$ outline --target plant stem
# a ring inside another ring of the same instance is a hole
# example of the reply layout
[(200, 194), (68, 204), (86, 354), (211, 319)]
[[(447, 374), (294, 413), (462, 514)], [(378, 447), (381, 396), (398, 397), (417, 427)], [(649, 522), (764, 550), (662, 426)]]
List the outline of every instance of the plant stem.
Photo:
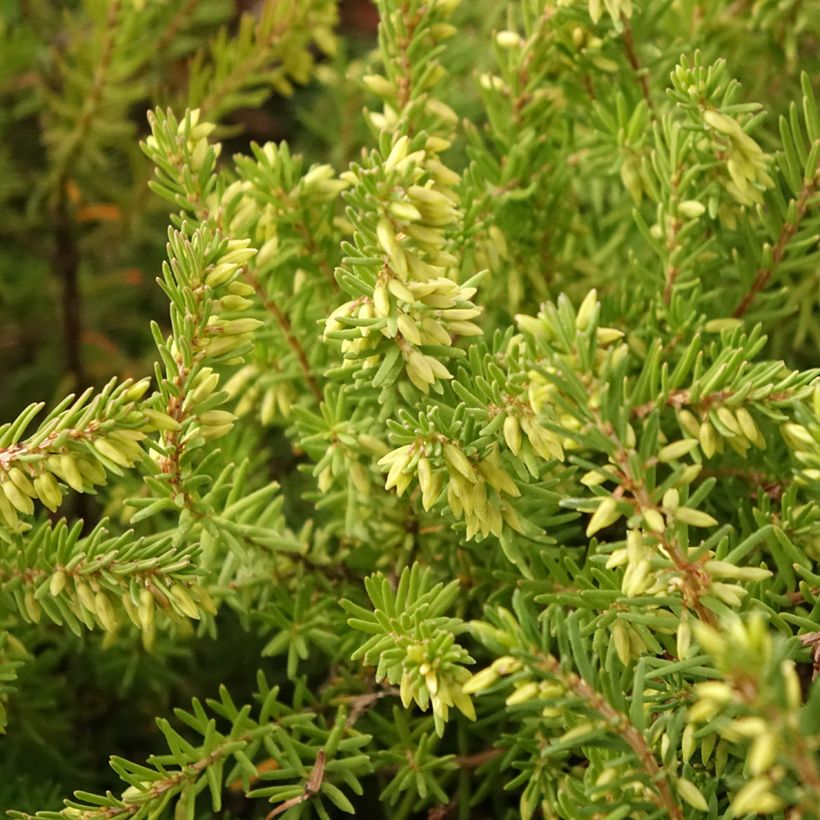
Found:
[(819, 165), (811, 178), (806, 179), (797, 200), (794, 221), (785, 221), (782, 227), (777, 241), (772, 253), (772, 260), (769, 265), (759, 268), (750, 288), (733, 312), (733, 316), (739, 318), (744, 316), (748, 311), (758, 295), (766, 285), (782, 261), (789, 243), (796, 233), (809, 205), (809, 201), (815, 191), (820, 172)]

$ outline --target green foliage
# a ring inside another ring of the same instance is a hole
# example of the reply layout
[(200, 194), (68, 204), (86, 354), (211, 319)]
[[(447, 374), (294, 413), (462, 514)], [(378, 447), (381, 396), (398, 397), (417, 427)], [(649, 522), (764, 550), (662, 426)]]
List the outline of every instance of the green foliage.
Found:
[[(10, 58), (0, 77), (3, 234), (1, 304), (44, 311), (34, 292), (4, 272), (19, 264), (40, 283), (50, 265), (62, 288), (69, 385), (51, 409), (4, 396), (13, 420), (0, 428), (0, 716), (9, 750), (0, 797), (18, 818), (364, 817), (641, 818), (815, 817), (820, 800), (820, 493), (820, 394), (818, 298), (820, 117), (812, 85), (818, 12), (814, 4), (757, 2), (742, 19), (733, 3), (517, 0), (506, 3), (379, 0), (379, 45), (362, 60), (335, 56), (333, 1), (266, 2), (236, 19), (228, 2), (107, 2), (73, 3), (59, 23), (36, 1), (0, 27)], [(156, 270), (169, 317), (154, 313), (151, 296), (132, 313), (150, 329), (155, 351), (92, 369), (76, 338), (80, 292), (132, 254)], [(57, 670), (85, 658), (110, 697), (135, 699), (125, 726), (98, 732), (113, 744), (109, 779), (84, 752), (72, 766), (72, 737), (86, 712)], [(317, 75), (303, 113), (315, 132), (226, 155), (246, 110)], [(42, 140), (34, 158), (17, 130), (36, 114)], [(25, 769), (32, 749), (56, 762), (42, 778)], [(31, 379), (54, 389), (56, 373), (33, 362)], [(54, 239), (48, 260), (38, 260), (38, 230)], [(144, 731), (146, 709), (173, 715)], [(150, 98), (147, 133), (133, 115)], [(365, 129), (347, 121), (363, 99)], [(162, 202), (171, 206), (170, 227), (157, 225)], [(76, 789), (61, 810), (54, 793)]]

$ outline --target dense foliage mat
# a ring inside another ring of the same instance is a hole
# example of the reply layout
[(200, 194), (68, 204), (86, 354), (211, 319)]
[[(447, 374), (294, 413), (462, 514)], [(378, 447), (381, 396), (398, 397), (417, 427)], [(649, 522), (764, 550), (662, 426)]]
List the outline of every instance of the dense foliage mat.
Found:
[[(268, 0), (241, 12), (222, 0), (86, 0), (54, 13), (44, 1), (16, 5), (0, 23), (0, 237), (2, 405), (10, 420), (0, 430), (0, 804), (20, 817), (114, 820), (170, 817), (575, 818), (820, 818), (820, 371), (814, 368), (820, 336), (820, 116), (811, 80), (820, 73), (818, 3), (632, 0), (379, 0), (378, 46), (349, 33), (339, 40), (333, 0)], [(250, 141), (252, 124), (283, 110), (290, 141)]]

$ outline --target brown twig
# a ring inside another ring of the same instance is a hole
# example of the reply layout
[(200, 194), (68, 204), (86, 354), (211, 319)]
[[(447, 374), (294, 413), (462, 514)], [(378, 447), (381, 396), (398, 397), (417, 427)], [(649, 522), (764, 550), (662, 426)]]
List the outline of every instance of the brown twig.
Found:
[(254, 289), (263, 306), (273, 315), (287, 342), (294, 352), (307, 384), (317, 401), (321, 403), (322, 399), (322, 392), (313, 374), (304, 348), (297, 337), (293, 333), (290, 321), (275, 301), (267, 295), (258, 278), (252, 270), (246, 268), (245, 279)]
[(580, 698), (593, 710), (606, 720), (611, 730), (622, 738), (634, 753), (649, 777), (656, 794), (656, 803), (671, 820), (684, 820), (683, 812), (672, 794), (669, 775), (658, 763), (644, 736), (632, 723), (627, 716), (617, 710), (585, 680), (576, 674), (563, 672), (557, 659), (550, 655), (543, 657), (542, 666), (550, 675), (556, 677), (570, 691)]
[(76, 244), (71, 220), (68, 214), (64, 197), (60, 194), (53, 214), (54, 236), (54, 246), (52, 262), (52, 273), (61, 285), (61, 318), (64, 353), (67, 367), (74, 389), (79, 387), (85, 382), (85, 376), (81, 352), (82, 328), (80, 296), (78, 281), (78, 272), (80, 257)]
[[(717, 622), (713, 612), (705, 607), (700, 600), (703, 595), (708, 593), (711, 582), (710, 576), (703, 570), (698, 562), (693, 563), (682, 554), (677, 544), (666, 538), (665, 533), (654, 533), (663, 551), (670, 559), (680, 574), (681, 589), (684, 605), (697, 613), (699, 619), (705, 623), (713, 625)], [(632, 495), (637, 512), (655, 507), (643, 483), (632, 474), (627, 451), (622, 449), (615, 455), (624, 482), (619, 489)]]
[(324, 778), (325, 762), (325, 751), (321, 748), (317, 753), (316, 760), (307, 783), (305, 785), (303, 793), (282, 803), (267, 814), (265, 820), (269, 820), (282, 814), (294, 807), (309, 800), (318, 794)]
[[(691, 396), (691, 391), (687, 389), (672, 390), (667, 396), (664, 404), (679, 410), (694, 403)], [(721, 404), (733, 395), (734, 391), (722, 390), (700, 397), (696, 404), (702, 409), (707, 410), (714, 404)], [(632, 414), (638, 418), (644, 418), (659, 406), (657, 401), (651, 401), (632, 408)], [(767, 399), (772, 402), (785, 401), (792, 398), (787, 391), (768, 394)]]
[(640, 85), (643, 96), (650, 110), (654, 113), (654, 106), (651, 97), (649, 85), (645, 71), (642, 66), (635, 47), (633, 32), (629, 19), (624, 17), (622, 18), (623, 26), (622, 38), (625, 46), (628, 60), (633, 70)]
[[(221, 113), (220, 107), (224, 101), (232, 92), (241, 87), (246, 78), (265, 65), (278, 41), (294, 28), (291, 15), (288, 19), (284, 20), (264, 36), (257, 39), (256, 50), (251, 51), (248, 57), (237, 65), (219, 84), (211, 83), (208, 88), (208, 94), (196, 106), (202, 111), (204, 116), (218, 119)], [(281, 58), (275, 61), (276, 65), (281, 66), (282, 62)], [(297, 3), (294, 8), (299, 8)]]
[(738, 318), (744, 316), (750, 308), (756, 298), (766, 285), (782, 261), (789, 243), (796, 233), (808, 207), (809, 201), (815, 190), (820, 173), (820, 164), (811, 178), (806, 179), (796, 202), (794, 221), (785, 221), (781, 229), (780, 234), (772, 252), (772, 258), (771, 263), (758, 269), (749, 291), (744, 296), (733, 312), (733, 316)]
[(54, 228), (54, 247), (52, 259), (52, 273), (60, 284), (62, 329), (67, 369), (76, 388), (85, 381), (81, 350), (82, 331), (81, 312), (81, 299), (78, 281), (80, 258), (68, 209), (66, 188), (68, 181), (68, 171), (87, 134), (102, 97), (106, 79), (111, 63), (121, 0), (114, 0), (109, 7), (99, 61), (95, 69), (92, 85), (73, 129), (57, 151), (55, 166), (53, 212), (52, 217)]
[(457, 756), (454, 761), (459, 768), (464, 770), (469, 769), (474, 769), (479, 767), (490, 761), (495, 759), (502, 755), (504, 750), (500, 748), (489, 749), (467, 756)]
[[(665, 272), (665, 284), (663, 296), (664, 304), (670, 305), (675, 283), (680, 272), (680, 267), (668, 261)], [(676, 212), (671, 218), (669, 225), (669, 234), (666, 244), (666, 249), (669, 254), (668, 258), (670, 261), (678, 246), (678, 234), (682, 226), (682, 221)], [(681, 169), (677, 168), (670, 179), (671, 196), (674, 203), (678, 201), (678, 190), (680, 181)]]
[(176, 38), (177, 34), (187, 20), (191, 18), (200, 0), (187, 0), (178, 10), (170, 21), (163, 34), (157, 42), (155, 48), (155, 53), (161, 58), (165, 58), (168, 47), (173, 43)]

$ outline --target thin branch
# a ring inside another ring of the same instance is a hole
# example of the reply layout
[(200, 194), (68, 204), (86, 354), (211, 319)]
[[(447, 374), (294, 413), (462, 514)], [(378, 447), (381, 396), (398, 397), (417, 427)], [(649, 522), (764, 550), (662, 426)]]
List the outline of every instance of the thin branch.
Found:
[(311, 799), (319, 793), (324, 778), (325, 762), (326, 762), (324, 749), (321, 749), (317, 752), (316, 761), (304, 789), (303, 793), (282, 803), (267, 814), (265, 820), (269, 820), (282, 814), (294, 807)]
[(186, 2), (179, 8), (155, 46), (156, 53), (160, 58), (164, 58), (169, 47), (174, 41), (179, 31), (192, 16), (200, 0), (186, 0)]
[(782, 261), (787, 249), (788, 244), (797, 232), (800, 224), (808, 208), (809, 201), (815, 191), (820, 174), (820, 164), (812, 177), (805, 180), (797, 201), (794, 221), (785, 221), (782, 227), (776, 244), (772, 252), (772, 260), (769, 265), (759, 268), (750, 288), (733, 312), (734, 317), (743, 317), (750, 308), (758, 295), (766, 285)]
[(257, 276), (250, 269), (246, 269), (245, 279), (253, 288), (264, 307), (273, 315), (287, 342), (294, 352), (307, 384), (317, 401), (321, 403), (322, 399), (322, 392), (313, 374), (304, 348), (298, 338), (294, 335), (290, 321), (287, 316), (273, 299), (268, 296)]
[(78, 271), (80, 260), (66, 198), (66, 188), (69, 170), (88, 133), (102, 97), (106, 79), (112, 60), (121, 0), (114, 0), (109, 7), (99, 61), (95, 69), (91, 88), (74, 127), (56, 153), (54, 182), (55, 198), (53, 202), (54, 246), (52, 261), (52, 273), (60, 284), (63, 343), (67, 368), (75, 387), (81, 386), (85, 379), (81, 353), (82, 328)]
[(52, 262), (52, 273), (61, 285), (61, 318), (63, 345), (66, 367), (71, 377), (73, 388), (79, 388), (85, 381), (85, 375), (81, 352), (82, 335), (81, 302), (78, 280), (80, 256), (75, 240), (72, 222), (68, 214), (64, 195), (61, 190), (53, 215), (54, 235), (54, 244)]
[[(679, 245), (678, 235), (682, 226), (682, 222), (675, 206), (675, 213), (670, 222), (669, 229), (669, 234), (666, 244), (666, 249), (668, 253), (668, 259), (665, 274), (665, 284), (663, 296), (665, 305), (670, 305), (675, 283), (681, 269), (670, 261)], [(671, 194), (673, 202), (677, 203), (680, 180), (682, 169), (678, 167), (673, 174), (670, 181)]]
[(639, 760), (649, 777), (656, 794), (656, 803), (671, 820), (684, 820), (683, 812), (672, 794), (669, 775), (658, 763), (644, 736), (632, 723), (627, 716), (617, 710), (585, 680), (575, 673), (567, 673), (562, 670), (559, 661), (550, 655), (542, 656), (542, 667), (551, 675), (558, 679), (566, 688), (587, 703), (587, 705), (605, 719), (614, 733), (618, 734), (627, 744)]
[[(684, 604), (687, 608), (695, 611), (702, 622), (713, 625), (717, 622), (713, 612), (705, 607), (700, 600), (702, 596), (708, 593), (712, 578), (702, 568), (701, 563), (689, 561), (681, 551), (678, 545), (666, 537), (665, 533), (653, 533), (663, 551), (670, 559), (680, 574), (682, 595)], [(637, 514), (646, 509), (657, 509), (652, 501), (644, 484), (631, 473), (629, 455), (622, 447), (615, 457), (624, 480), (623, 485), (618, 489), (628, 492), (632, 495)]]
[(463, 756), (457, 756), (454, 761), (459, 768), (464, 770), (477, 768), (492, 760), (496, 759), (503, 754), (504, 750), (500, 748), (492, 748), (471, 755)]
[[(220, 107), (229, 95), (242, 87), (246, 79), (262, 69), (270, 58), (272, 51), (278, 43), (293, 27), (292, 15), (273, 28), (264, 36), (257, 29), (255, 48), (246, 59), (234, 66), (232, 71), (218, 83), (214, 82), (209, 83), (208, 94), (197, 105), (205, 117), (220, 118), (221, 112)], [(280, 56), (269, 68), (274, 66), (281, 67), (283, 62)]]
[[(718, 391), (703, 396), (696, 402), (692, 401), (690, 389), (678, 389), (670, 392), (662, 403), (677, 410), (696, 404), (705, 411), (715, 404), (719, 405), (723, 403), (734, 395), (734, 391), (726, 390)], [(632, 414), (641, 420), (659, 407), (658, 401), (650, 401), (632, 408)], [(791, 394), (785, 391), (771, 393), (766, 397), (769, 402), (783, 402), (792, 398)]]
[(647, 72), (642, 66), (636, 51), (632, 27), (628, 18), (622, 18), (623, 28), (622, 38), (626, 49), (627, 57), (632, 68), (640, 85), (643, 96), (650, 110), (654, 113), (654, 106), (651, 97), (649, 85), (647, 78)]

